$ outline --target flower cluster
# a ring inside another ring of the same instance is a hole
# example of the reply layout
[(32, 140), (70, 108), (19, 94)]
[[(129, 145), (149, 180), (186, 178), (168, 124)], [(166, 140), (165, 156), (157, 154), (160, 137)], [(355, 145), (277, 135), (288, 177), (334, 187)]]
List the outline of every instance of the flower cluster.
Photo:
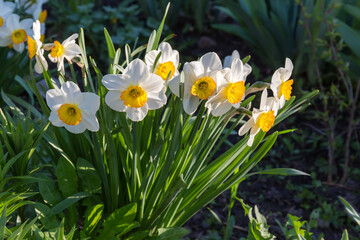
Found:
[[(47, 15), (47, 10), (42, 11), (42, 7), (46, 0), (29, 1), (25, 0), (19, 0), (16, 4), (12, 2), (8, 1), (0, 0), (0, 47), (8, 47), (12, 48), (16, 51), (21, 53), (25, 48), (25, 42), (32, 33), (33, 32), (31, 28), (33, 21), (39, 21), (42, 25), (42, 31), (39, 38), (43, 41), (45, 32), (45, 22)], [(14, 13), (15, 11), (22, 12), (24, 9), (26, 14), (33, 17), (31, 18), (27, 18)]]
[[(252, 92), (246, 92), (246, 79), (252, 70), (250, 65), (242, 61), (238, 52), (234, 51), (232, 55), (225, 58), (224, 69), (218, 55), (213, 52), (203, 55), (199, 60), (185, 63), (183, 69), (183, 74), (179, 75), (179, 53), (171, 47), (170, 43), (162, 42), (157, 50), (152, 50), (145, 55), (145, 61), (137, 59), (130, 62), (121, 74), (109, 74), (102, 77), (102, 84), (109, 90), (105, 97), (105, 103), (113, 110), (120, 112), (125, 112), (132, 121), (142, 121), (150, 110), (159, 109), (167, 103), (167, 86), (176, 95), (182, 98), (184, 111), (190, 115), (195, 113), (201, 101), (205, 101), (205, 106), (210, 114), (217, 117), (239, 109), (243, 100)], [(64, 126), (68, 130), (74, 133), (80, 133), (86, 129), (96, 132), (99, 128), (95, 114), (99, 107), (99, 97), (91, 93), (81, 93), (77, 85), (71, 82), (67, 82), (58, 90), (49, 90), (47, 94), (47, 103), (51, 110), (50, 121), (56, 126)], [(262, 88), (260, 108), (254, 108), (249, 114), (249, 119), (239, 130), (239, 135), (243, 135), (250, 130), (250, 136), (247, 144), (251, 147), (257, 133), (261, 130), (265, 132), (269, 131), (274, 124), (277, 113), (284, 105), (286, 100), (290, 100), (293, 80), (289, 80), (293, 67), (291, 60), (286, 58), (285, 67), (275, 71), (272, 77), (271, 83)], [(64, 68), (61, 62), (64, 57), (69, 60), (77, 54), (78, 47), (73, 41), (76, 36), (74, 35), (62, 43), (55, 42), (52, 46), (49, 58), (53, 61), (57, 61), (59, 70)], [(184, 75), (183, 90), (180, 92), (180, 77)], [(274, 96), (268, 97), (268, 87), (272, 90)], [(69, 53), (74, 53), (68, 58)]]

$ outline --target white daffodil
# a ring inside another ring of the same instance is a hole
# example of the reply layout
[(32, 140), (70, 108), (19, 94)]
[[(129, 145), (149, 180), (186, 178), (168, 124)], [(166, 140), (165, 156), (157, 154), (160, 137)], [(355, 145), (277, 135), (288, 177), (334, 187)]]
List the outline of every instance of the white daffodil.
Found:
[(33, 28), (34, 34), (32, 39), (29, 35), (28, 38), (28, 42), (27, 40), (29, 55), (30, 59), (32, 59), (35, 55), (36, 63), (34, 68), (37, 73), (42, 73), (43, 71), (43, 66), (46, 71), (48, 69), (48, 65), (46, 60), (44, 56), (44, 49), (41, 48), (43, 44), (40, 39), (41, 39), (40, 21), (38, 19), (37, 21), (33, 23)]
[(76, 134), (84, 132), (87, 129), (94, 132), (99, 130), (99, 124), (95, 114), (99, 108), (100, 104), (100, 98), (96, 94), (88, 92), (81, 92), (79, 88), (75, 83), (68, 81), (63, 84), (60, 89), (51, 89), (46, 92), (46, 100), (47, 104), (51, 110), (49, 118), (50, 122), (54, 125), (58, 127), (64, 127), (69, 131)]
[(282, 67), (276, 70), (273, 75), (272, 78), (270, 86), (271, 90), (272, 89), (274, 97), (274, 108), (276, 108), (281, 109), (284, 105), (287, 99), (288, 100), (289, 100), (291, 96), (292, 90), (293, 79), (290, 79), (293, 69), (293, 65), (292, 61), (288, 58), (286, 58), (285, 64), (285, 68)]
[(81, 52), (80, 49), (79, 45), (76, 44), (74, 40), (78, 38), (78, 34), (74, 34), (61, 43), (57, 41), (56, 41), (52, 44), (45, 44), (44, 46), (45, 50), (50, 50), (51, 48), (51, 51), (48, 56), (51, 61), (55, 63), (57, 63), (57, 68), (64, 76), (65, 72), (64, 63), (64, 58), (68, 60), (68, 61), (71, 65), (71, 60), (75, 57), (80, 57)]
[(238, 134), (241, 136), (243, 135), (250, 130), (250, 134), (249, 139), (247, 143), (248, 146), (252, 146), (254, 139), (256, 135), (260, 130), (260, 129), (265, 132), (269, 131), (273, 125), (275, 121), (276, 111), (272, 109), (270, 105), (268, 105), (267, 90), (268, 89), (264, 89), (262, 93), (260, 107), (260, 109), (258, 109), (254, 108), (252, 112), (252, 116), (239, 130)]
[[(186, 113), (190, 115), (195, 112), (199, 104), (199, 100), (206, 100), (215, 93), (217, 82), (216, 84), (217, 72), (222, 69), (222, 65), (220, 59), (216, 53), (211, 52), (202, 56), (199, 61), (193, 61), (189, 63), (185, 63), (183, 71), (185, 76), (184, 85), (184, 89), (183, 106)], [(175, 95), (179, 96), (179, 77), (177, 77), (173, 79), (173, 81), (169, 82), (169, 86), (171, 90)]]
[(15, 8), (15, 4), (12, 2), (7, 2), (9, 1), (4, 2), (3, 0), (0, 0), (0, 30), (4, 25), (6, 20), (9, 15), (12, 14)]
[(7, 46), (12, 45), (13, 48), (17, 51), (21, 53), (24, 49), (24, 42), (26, 41), (27, 37), (27, 36), (32, 34), (31, 26), (34, 20), (30, 19), (25, 19), (20, 21), (20, 17), (19, 16), (15, 14), (11, 14), (7, 19), (5, 24), (6, 25), (1, 28), (0, 29), (0, 46)]
[(240, 59), (240, 55), (238, 51), (236, 50), (233, 51), (231, 56), (226, 56), (224, 60), (224, 66), (222, 67), (226, 68), (231, 66), (232, 62), (236, 59)]
[[(158, 50), (153, 50), (146, 54), (145, 59), (145, 63), (147, 64), (148, 68), (151, 72), (154, 70), (154, 73), (158, 75), (164, 80), (166, 80), (169, 75), (169, 80), (170, 80), (179, 75), (179, 73), (177, 69), (179, 64), (179, 53), (177, 50), (173, 50), (170, 44), (166, 42), (163, 42), (159, 45)], [(157, 57), (160, 52), (161, 52), (161, 54), (157, 62), (156, 66), (154, 66), (155, 61)]]
[(217, 82), (217, 94), (209, 98), (205, 105), (209, 110), (213, 116), (220, 116), (224, 114), (229, 111), (231, 107), (238, 108), (240, 107), (240, 102), (244, 99), (245, 95), (245, 84), (246, 78), (252, 70), (251, 66), (247, 64), (243, 65), (242, 61), (238, 58), (233, 60), (231, 64), (231, 68), (226, 68), (218, 73)]
[(109, 90), (105, 98), (105, 103), (113, 110), (121, 112), (126, 112), (129, 117), (132, 121), (142, 121), (147, 114), (148, 110), (152, 110), (160, 108), (166, 104), (167, 99), (165, 94), (162, 90), (164, 85), (163, 79), (159, 76), (150, 72), (148, 69), (146, 64), (140, 59), (135, 59), (128, 65), (122, 74), (113, 74), (105, 75), (102, 80), (103, 85)]

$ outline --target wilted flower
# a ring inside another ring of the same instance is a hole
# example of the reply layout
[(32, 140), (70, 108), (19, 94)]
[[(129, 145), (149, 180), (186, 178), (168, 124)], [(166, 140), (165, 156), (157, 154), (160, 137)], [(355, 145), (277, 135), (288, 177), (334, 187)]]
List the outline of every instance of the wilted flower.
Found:
[(49, 119), (54, 126), (61, 127), (65, 127), (69, 131), (73, 133), (82, 133), (87, 129), (91, 131), (99, 131), (99, 124), (95, 114), (99, 108), (100, 104), (100, 97), (93, 93), (87, 92), (82, 93), (79, 88), (75, 83), (68, 81), (63, 84), (60, 89), (51, 89), (46, 92), (46, 98), (47, 104), (51, 110)]
[[(193, 61), (189, 63), (185, 63), (183, 71), (185, 76), (184, 89), (183, 106), (186, 113), (191, 115), (195, 112), (199, 104), (199, 100), (206, 100), (215, 93), (216, 87), (216, 78), (217, 72), (222, 69), (222, 65), (220, 59), (216, 53), (211, 52), (202, 56), (199, 61)], [(179, 95), (179, 77), (177, 77), (168, 84), (171, 90), (175, 95)]]
[(6, 20), (9, 15), (12, 14), (15, 8), (15, 4), (12, 2), (11, 2), (0, 0), (0, 29), (3, 25), (4, 26)]
[(212, 97), (210, 97), (205, 106), (208, 108), (212, 115), (216, 116), (220, 116), (224, 114), (232, 108), (230, 107), (238, 108), (240, 107), (240, 103), (245, 96), (245, 84), (246, 78), (250, 73), (252, 69), (250, 65), (247, 64), (243, 65), (242, 61), (238, 58), (233, 60), (231, 65), (231, 69), (227, 68), (223, 70), (218, 72), (217, 77), (217, 94)]
[(167, 99), (165, 94), (162, 90), (164, 83), (163, 79), (156, 74), (150, 73), (145, 63), (139, 59), (135, 59), (128, 65), (122, 74), (109, 74), (104, 76), (102, 80), (103, 85), (109, 90), (105, 98), (106, 104), (113, 110), (121, 112), (126, 112), (129, 117), (132, 121), (142, 121), (147, 114), (148, 110), (152, 110), (160, 108), (166, 104)]
[(5, 24), (6, 25), (1, 28), (0, 29), (0, 46), (7, 46), (12, 44), (13, 48), (17, 51), (21, 53), (24, 49), (24, 42), (26, 41), (27, 37), (27, 36), (32, 34), (31, 27), (33, 20), (31, 19), (25, 19), (20, 21), (20, 17), (19, 16), (15, 14), (11, 14), (7, 19)]
[(44, 49), (42, 49), (41, 35), (40, 26), (40, 22), (38, 19), (37, 21), (33, 23), (33, 32), (34, 30), (33, 40), (29, 35), (28, 38), (28, 46), (29, 56), (31, 60), (35, 55), (36, 63), (34, 68), (37, 73), (42, 73), (43, 71), (43, 67), (44, 67), (46, 71), (48, 69), (48, 65), (46, 60), (43, 54), (44, 54)]
[[(153, 50), (146, 54), (145, 58), (145, 62), (147, 65), (149, 70), (152, 72), (154, 68), (154, 73), (158, 75), (164, 80), (166, 80), (169, 74), (169, 80), (173, 79), (173, 77), (175, 77), (180, 74), (179, 73), (177, 69), (179, 64), (179, 54), (177, 50), (173, 50), (170, 44), (166, 42), (164, 42), (159, 45), (158, 50)], [(154, 66), (155, 61), (157, 57), (160, 52), (161, 52), (161, 54), (157, 62), (156, 66)]]
[(252, 116), (239, 130), (238, 134), (241, 136), (243, 135), (250, 130), (250, 134), (249, 139), (247, 143), (248, 146), (252, 146), (254, 139), (256, 135), (260, 130), (260, 129), (265, 132), (269, 131), (273, 125), (275, 121), (275, 117), (277, 113), (275, 109), (274, 111), (271, 106), (267, 104), (269, 103), (267, 96), (267, 89), (264, 89), (262, 93), (261, 98), (260, 109), (258, 109), (254, 108), (252, 112)]
[(75, 57), (79, 57), (81, 53), (79, 45), (76, 44), (74, 40), (78, 38), (78, 34), (74, 34), (61, 43), (57, 41), (56, 41), (52, 44), (45, 44), (44, 49), (48, 50), (52, 49), (48, 56), (51, 61), (55, 63), (57, 63), (57, 68), (64, 76), (65, 72), (64, 63), (64, 58), (66, 58), (69, 62), (71, 65), (71, 60)]
[(287, 99), (288, 100), (289, 100), (291, 96), (292, 90), (293, 79), (289, 79), (292, 73), (293, 67), (292, 61), (288, 58), (286, 58), (285, 64), (285, 68), (282, 67), (276, 70), (273, 75), (272, 78), (270, 86), (271, 90), (272, 89), (275, 100), (274, 103), (274, 107), (278, 108), (279, 109), (283, 107)]

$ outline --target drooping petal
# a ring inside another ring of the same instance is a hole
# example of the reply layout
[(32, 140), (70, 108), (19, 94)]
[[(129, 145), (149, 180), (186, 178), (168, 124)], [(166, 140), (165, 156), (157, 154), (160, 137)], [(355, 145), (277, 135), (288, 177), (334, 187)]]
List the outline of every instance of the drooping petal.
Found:
[(150, 73), (148, 78), (144, 78), (139, 80), (139, 84), (147, 93), (152, 92), (159, 92), (162, 90), (164, 83), (163, 79), (159, 76), (155, 74), (151, 73)]
[(174, 79), (169, 80), (168, 85), (173, 94), (174, 94), (179, 97), (180, 77), (180, 75), (177, 76), (173, 78)]
[(65, 125), (65, 129), (72, 133), (77, 134), (84, 132), (86, 129), (86, 127), (82, 121), (79, 124), (75, 125)]
[(239, 128), (238, 135), (241, 136), (242, 136), (246, 134), (249, 130), (251, 128), (255, 125), (255, 123), (253, 119), (254, 118), (250, 118), (245, 124), (244, 123), (240, 129)]
[(46, 100), (48, 107), (52, 110), (57, 110), (62, 104), (66, 103), (66, 100), (64, 96), (62, 91), (59, 89), (51, 89), (46, 92)]
[(63, 93), (68, 102), (71, 103), (80, 104), (82, 101), (83, 97), (79, 87), (78, 86), (78, 85), (73, 82), (69, 81), (67, 81), (61, 86), (61, 90)]
[(266, 107), (268, 93), (267, 92), (267, 88), (265, 88), (262, 93), (261, 98), (260, 106), (260, 110), (264, 110)]
[(199, 98), (195, 97), (196, 96), (191, 95), (191, 93), (186, 94), (185, 92), (183, 103), (184, 110), (187, 114), (192, 115), (196, 110), (199, 104)]
[(86, 92), (82, 93), (82, 100), (80, 104), (79, 103), (79, 108), (83, 111), (84, 111), (91, 115), (91, 114), (95, 114), (98, 109), (99, 109), (100, 105), (100, 97), (97, 95), (93, 93), (89, 92)]
[(131, 80), (129, 76), (128, 75), (120, 74), (108, 74), (104, 76), (103, 75), (102, 81), (103, 85), (109, 90), (118, 90), (123, 91), (127, 89), (131, 84)]
[(35, 57), (36, 59), (36, 63), (34, 67), (35, 71), (40, 74), (43, 72), (43, 67), (46, 71), (48, 69), (48, 65), (46, 60), (43, 55), (36, 55)]
[(116, 111), (123, 112), (125, 111), (127, 107), (125, 106), (123, 101), (122, 101), (120, 97), (122, 92), (122, 91), (115, 90), (111, 90), (106, 94), (105, 99), (105, 103), (112, 109)]
[(204, 70), (206, 72), (218, 71), (222, 69), (222, 64), (220, 59), (217, 54), (213, 52), (209, 52), (201, 57), (199, 61), (203, 64)]
[(148, 112), (148, 106), (146, 103), (145, 105), (139, 108), (130, 108), (130, 107), (126, 109), (126, 112), (128, 116), (131, 120), (136, 122), (141, 121), (144, 119)]
[(64, 48), (64, 55), (67, 60), (70, 61), (75, 57), (80, 55), (81, 53), (80, 48), (77, 44), (73, 43), (69, 44)]
[(129, 63), (129, 64), (126, 68), (123, 74), (130, 76), (131, 82), (134, 85), (138, 85), (138, 83), (145, 79), (147, 79), (150, 73), (148, 69), (146, 64), (141, 60), (140, 59), (136, 59)]
[(257, 133), (260, 131), (260, 127), (255, 126), (251, 129), (249, 139), (247, 143), (247, 144), (250, 148), (253, 144), (253, 142)]
[(24, 45), (24, 43), (19, 43), (21, 44), (13, 44), (13, 46), (14, 50), (20, 53), (22, 53), (25, 48)]
[(11, 42), (11, 37), (6, 37), (2, 38), (0, 35), (0, 47), (4, 47), (10, 45), (12, 41)]
[(95, 132), (99, 130), (99, 123), (95, 115), (94, 114), (90, 114), (84, 113), (83, 115), (82, 122), (86, 128), (87, 129), (90, 131), (91, 131)]

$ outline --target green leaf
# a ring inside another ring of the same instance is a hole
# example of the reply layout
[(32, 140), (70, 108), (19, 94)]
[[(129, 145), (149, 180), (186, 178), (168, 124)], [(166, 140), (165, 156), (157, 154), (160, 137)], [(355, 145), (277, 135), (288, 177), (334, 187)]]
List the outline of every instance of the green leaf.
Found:
[(5, 231), (6, 221), (6, 205), (5, 205), (2, 212), (0, 219), (0, 240), (3, 240), (5, 235), (4, 236)]
[(38, 219), (40, 220), (42, 224), (45, 228), (50, 229), (57, 227), (59, 224), (59, 223), (55, 215), (50, 208), (46, 205), (39, 202), (36, 202), (34, 206), (35, 210), (35, 211), (37, 214)]
[(97, 171), (91, 163), (86, 160), (82, 158), (78, 158), (77, 165), (77, 172), (80, 179), (81, 187), (82, 185), (82, 190), (91, 193), (98, 191), (101, 189), (101, 180), (97, 172)]
[(181, 227), (177, 226), (169, 228), (159, 228), (158, 231), (158, 235), (156, 239), (157, 240), (170, 240), (168, 239), (175, 240), (179, 240), (184, 236), (190, 232), (190, 231)]
[(71, 206), (80, 200), (86, 197), (92, 196), (89, 193), (85, 192), (80, 192), (68, 197), (64, 200), (59, 203), (52, 208), (52, 212), (53, 210), (54, 214), (57, 214), (63, 211)]
[(337, 26), (336, 29), (339, 33), (344, 41), (358, 58), (360, 58), (360, 36), (359, 32), (353, 29), (346, 24), (340, 20), (337, 19), (336, 24), (337, 22)]
[(360, 217), (356, 210), (343, 198), (339, 196), (339, 198), (342, 203), (343, 204), (348, 215), (360, 226)]
[(157, 48), (160, 41), (160, 39), (162, 32), (166, 17), (170, 6), (170, 1), (167, 5), (163, 18), (159, 27), (156, 32), (156, 35), (152, 48), (152, 50), (158, 49)]
[(42, 181), (38, 183), (39, 185), (39, 191), (45, 203), (52, 205), (53, 205), (62, 200), (61, 195), (55, 183), (50, 179), (47, 180), (49, 181)]
[(349, 238), (348, 234), (347, 229), (345, 229), (342, 236), (341, 240), (349, 240)]
[(57, 174), (57, 178), (60, 190), (65, 198), (69, 196), (78, 192), (78, 181), (76, 173), (75, 166), (69, 161), (62, 157), (61, 156), (58, 162), (56, 174)]
[(93, 206), (87, 210), (85, 217), (84, 228), (87, 234), (90, 234), (95, 228), (99, 222), (101, 220), (104, 207), (104, 205), (102, 204), (98, 204), (94, 206)]
[(104, 28), (104, 33), (107, 45), (108, 52), (109, 58), (109, 63), (112, 63), (114, 60), (115, 54), (115, 50), (111, 37), (108, 32), (106, 28)]
[(248, 174), (250, 175), (261, 174), (275, 175), (292, 176), (296, 176), (301, 175), (310, 176), (310, 174), (305, 173), (299, 170), (288, 168), (276, 168), (272, 169), (267, 169), (265, 170), (252, 173)]
[(149, 235), (149, 231), (137, 231), (139, 232), (132, 233), (129, 237), (125, 238), (125, 240), (141, 240), (148, 236)]

